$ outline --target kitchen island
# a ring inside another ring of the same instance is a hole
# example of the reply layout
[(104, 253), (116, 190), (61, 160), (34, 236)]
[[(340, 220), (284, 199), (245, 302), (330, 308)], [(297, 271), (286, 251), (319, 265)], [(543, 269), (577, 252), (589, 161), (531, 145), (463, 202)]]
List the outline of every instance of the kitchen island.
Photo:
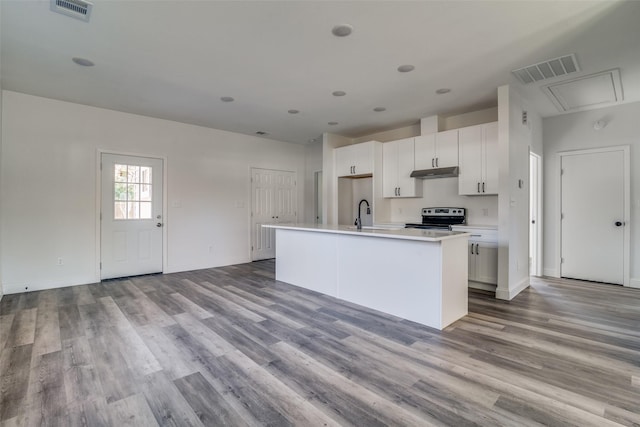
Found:
[(387, 229), (365, 228), (358, 230), (354, 227), (311, 224), (294, 225), (286, 224), (262, 225), (276, 230), (276, 279), (429, 326), (440, 330), (467, 314), (468, 288), (468, 239), (469, 233), (414, 229)]

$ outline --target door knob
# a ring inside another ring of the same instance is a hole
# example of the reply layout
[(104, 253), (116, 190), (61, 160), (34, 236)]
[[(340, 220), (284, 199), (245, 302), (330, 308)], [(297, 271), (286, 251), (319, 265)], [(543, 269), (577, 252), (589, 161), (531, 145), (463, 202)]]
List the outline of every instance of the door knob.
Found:
[(616, 221), (615, 224), (615, 226), (619, 227), (623, 225), (623, 223), (619, 221)]
[(156, 225), (156, 227), (162, 227), (162, 223), (158, 222)]

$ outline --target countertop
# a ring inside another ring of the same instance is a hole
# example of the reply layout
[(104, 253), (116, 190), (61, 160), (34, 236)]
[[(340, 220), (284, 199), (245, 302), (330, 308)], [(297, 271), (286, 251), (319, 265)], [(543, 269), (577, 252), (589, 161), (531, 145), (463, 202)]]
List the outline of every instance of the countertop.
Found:
[(468, 237), (469, 233), (463, 232), (434, 230), (427, 230), (410, 228), (390, 229), (371, 227), (364, 227), (359, 231), (355, 226), (335, 225), (311, 224), (266, 224), (262, 226), (268, 228), (316, 232), (364, 236), (397, 239), (434, 242), (463, 237)]

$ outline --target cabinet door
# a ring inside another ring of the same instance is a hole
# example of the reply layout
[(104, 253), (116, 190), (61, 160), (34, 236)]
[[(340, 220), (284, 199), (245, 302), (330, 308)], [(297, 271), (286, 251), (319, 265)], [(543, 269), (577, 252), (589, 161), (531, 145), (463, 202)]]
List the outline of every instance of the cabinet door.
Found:
[(435, 142), (436, 134), (430, 134), (417, 137), (414, 139), (415, 147), (415, 153), (414, 151), (415, 158), (414, 162), (416, 170), (430, 169), (435, 167)]
[(373, 173), (373, 142), (366, 142), (364, 143), (356, 144), (351, 146), (353, 150), (352, 153), (352, 162), (354, 166), (354, 175), (364, 175)]
[(484, 134), (483, 141), (484, 145), (483, 162), (483, 175), (484, 190), (483, 194), (498, 194), (498, 124), (497, 122), (484, 125)]
[(459, 195), (478, 195), (480, 186), (482, 181), (482, 160), (483, 147), (482, 149), (483, 131), (482, 126), (473, 126), (459, 129)]
[(472, 280), (492, 284), (497, 284), (498, 277), (498, 245), (490, 243), (478, 243), (476, 247), (475, 261), (476, 265), (476, 278)]
[(439, 168), (458, 166), (458, 136), (459, 134), (458, 129), (442, 132), (435, 134), (435, 154), (436, 162), (435, 166)]
[(353, 146), (343, 146), (335, 149), (335, 153), (336, 175), (337, 177), (352, 175), (353, 173)]
[(414, 161), (414, 138), (408, 138), (394, 142), (397, 144), (398, 167), (397, 172), (398, 192), (397, 196), (402, 197), (415, 197), (416, 195), (417, 185), (416, 178), (411, 178), (410, 175), (415, 166)]
[(398, 146), (395, 141), (394, 142), (390, 142), (382, 144), (383, 152), (383, 169), (382, 173), (383, 183), (383, 197), (387, 198), (396, 197), (397, 195), (398, 181)]
[(468, 281), (477, 281), (476, 263), (475, 248), (476, 243), (471, 241), (468, 246)]

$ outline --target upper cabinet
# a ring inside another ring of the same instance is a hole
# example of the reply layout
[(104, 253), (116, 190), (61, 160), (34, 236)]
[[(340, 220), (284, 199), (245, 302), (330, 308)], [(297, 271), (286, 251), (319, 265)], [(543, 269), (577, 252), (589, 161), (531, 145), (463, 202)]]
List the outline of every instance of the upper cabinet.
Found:
[(414, 137), (385, 143), (382, 145), (383, 149), (383, 197), (387, 198), (402, 197), (417, 197), (420, 190), (422, 181), (409, 177), (414, 168)]
[(418, 170), (458, 166), (458, 129), (415, 137), (415, 169)]
[(485, 124), (459, 129), (459, 195), (498, 195), (498, 122)]
[(370, 175), (373, 173), (373, 161), (374, 141), (350, 145), (335, 149), (336, 163), (336, 176), (341, 177), (350, 176), (354, 177)]

